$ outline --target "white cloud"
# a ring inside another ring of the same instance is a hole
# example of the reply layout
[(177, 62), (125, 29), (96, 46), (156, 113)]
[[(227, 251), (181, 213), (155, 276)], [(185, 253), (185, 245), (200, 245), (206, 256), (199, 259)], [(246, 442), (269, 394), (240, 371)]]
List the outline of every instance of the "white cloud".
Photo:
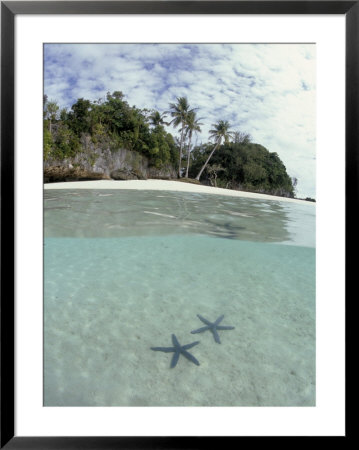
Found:
[(155, 108), (163, 111), (180, 96), (187, 96), (191, 107), (199, 107), (198, 114), (204, 123), (199, 140), (208, 141), (208, 129), (219, 119), (228, 120), (234, 129), (250, 133), (255, 141), (263, 145), (271, 152), (277, 152), (287, 168), (289, 175), (298, 177), (298, 195), (315, 197), (315, 88), (316, 74), (315, 45), (307, 44), (113, 44), (46, 44), (45, 49), (45, 92), (50, 99), (56, 99), (61, 106), (69, 107), (78, 98), (82, 97), (94, 100), (105, 96), (107, 91), (121, 90), (130, 104), (142, 108)]

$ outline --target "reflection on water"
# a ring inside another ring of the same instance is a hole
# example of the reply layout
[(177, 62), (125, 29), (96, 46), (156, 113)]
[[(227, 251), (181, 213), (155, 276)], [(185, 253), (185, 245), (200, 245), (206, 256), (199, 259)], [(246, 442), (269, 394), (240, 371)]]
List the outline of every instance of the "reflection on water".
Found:
[(300, 204), (269, 200), (263, 200), (192, 193), (157, 191), (107, 190), (98, 191), (94, 190), (53, 190), (44, 192), (44, 205), (45, 237), (120, 237), (142, 235), (198, 234), (251, 241), (292, 243), (292, 244), (315, 247), (315, 206), (311, 204)]

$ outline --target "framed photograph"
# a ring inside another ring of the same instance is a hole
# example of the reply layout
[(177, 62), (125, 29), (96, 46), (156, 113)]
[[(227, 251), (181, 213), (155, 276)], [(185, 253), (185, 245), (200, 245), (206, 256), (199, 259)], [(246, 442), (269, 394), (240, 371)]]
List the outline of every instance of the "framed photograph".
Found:
[(346, 294), (352, 287), (355, 271), (349, 260), (357, 241), (349, 206), (358, 203), (358, 2), (224, 1), (6, 2), (1, 4), (1, 448), (198, 448), (220, 439), (252, 437), (348, 436), (346, 409)]

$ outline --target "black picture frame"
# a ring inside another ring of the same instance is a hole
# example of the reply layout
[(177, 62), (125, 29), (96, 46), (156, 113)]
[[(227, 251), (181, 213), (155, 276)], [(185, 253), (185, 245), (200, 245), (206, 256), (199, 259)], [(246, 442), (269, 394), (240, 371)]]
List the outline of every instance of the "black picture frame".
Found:
[[(357, 268), (351, 262), (355, 251), (358, 247), (357, 226), (352, 217), (353, 211), (358, 205), (358, 192), (359, 104), (359, 1), (189, 1), (150, 1), (57, 1), (9, 1), (1, 2), (1, 255), (1, 436), (0, 447), (8, 449), (80, 449), (181, 448), (199, 448), (211, 445), (233, 445), (234, 437), (50, 437), (35, 437), (15, 436), (14, 375), (14, 244), (14, 113), (14, 19), (17, 14), (273, 14), (334, 14), (345, 15), (346, 23), (346, 194), (345, 202), (346, 216), (346, 323), (348, 318), (348, 293), (353, 292)], [(349, 398), (346, 393), (346, 432), (344, 438), (349, 437), (348, 403)], [(346, 343), (349, 339), (348, 325), (346, 325)]]

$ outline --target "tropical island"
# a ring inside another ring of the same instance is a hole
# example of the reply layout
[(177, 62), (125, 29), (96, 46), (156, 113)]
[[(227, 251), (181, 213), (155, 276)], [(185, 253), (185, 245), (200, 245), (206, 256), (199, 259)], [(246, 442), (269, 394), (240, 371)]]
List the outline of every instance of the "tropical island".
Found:
[[(186, 97), (178, 97), (174, 103), (169, 103), (169, 110), (161, 112), (151, 109), (141, 109), (129, 105), (121, 91), (106, 94), (106, 98), (93, 101), (80, 98), (68, 109), (60, 109), (58, 103), (44, 96), (44, 124), (43, 131), (44, 179), (45, 183), (53, 182), (108, 179), (119, 180), (134, 180), (157, 179), (181, 181), (228, 189), (295, 198), (296, 179), (289, 176), (283, 163), (276, 152), (271, 152), (261, 145), (253, 142), (249, 134), (239, 130), (232, 130), (229, 121), (219, 120), (210, 128), (208, 142), (197, 144), (198, 137), (203, 121), (197, 108), (192, 108)], [(175, 136), (168, 131), (169, 126), (179, 133)]]

